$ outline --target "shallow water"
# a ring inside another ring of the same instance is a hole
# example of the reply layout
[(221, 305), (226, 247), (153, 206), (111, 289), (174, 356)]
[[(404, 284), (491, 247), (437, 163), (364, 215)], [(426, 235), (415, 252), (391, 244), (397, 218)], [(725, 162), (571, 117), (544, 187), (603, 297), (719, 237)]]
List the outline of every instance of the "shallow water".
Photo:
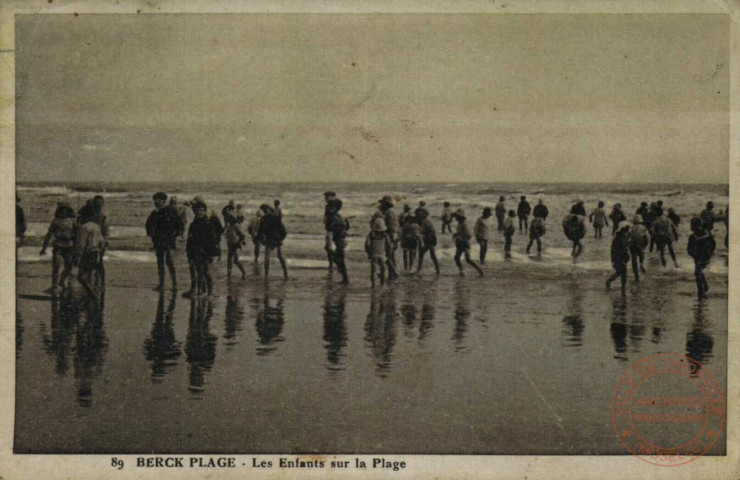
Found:
[[(485, 278), (428, 275), (404, 279), (392, 288), (367, 289), (364, 270), (354, 275), (350, 288), (328, 283), (325, 276), (313, 271), (296, 272), (292, 281), (217, 282), (217, 299), (190, 300), (149, 290), (154, 272), (127, 263), (113, 262), (108, 267), (108, 287), (102, 304), (76, 294), (53, 302), (40, 293), (47, 285), (48, 264), (21, 264), (18, 282), (17, 331), (17, 393), (15, 451), (44, 453), (161, 452), (257, 453), (296, 452), (551, 454), (626, 454), (611, 427), (610, 402), (619, 377), (637, 359), (659, 352), (683, 353), (703, 363), (726, 388), (727, 328), (727, 284), (723, 275), (712, 275), (710, 299), (697, 302), (692, 279), (684, 275), (648, 275), (639, 288), (631, 283), (625, 295), (603, 291), (604, 272), (531, 270), (508, 264), (488, 266)], [(724, 453), (724, 435), (711, 452)]]

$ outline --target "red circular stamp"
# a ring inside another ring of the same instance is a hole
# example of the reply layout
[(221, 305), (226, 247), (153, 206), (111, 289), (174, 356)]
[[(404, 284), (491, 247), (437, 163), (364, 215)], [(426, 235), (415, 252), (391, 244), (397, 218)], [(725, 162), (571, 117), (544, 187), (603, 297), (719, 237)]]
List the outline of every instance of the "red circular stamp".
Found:
[(724, 394), (718, 381), (702, 364), (684, 355), (664, 353), (643, 358), (631, 366), (620, 379), (614, 391), (611, 407), (611, 415), (613, 427), (622, 445), (634, 455), (646, 462), (661, 466), (676, 466), (686, 464), (707, 453), (716, 442), (723, 430), (726, 415)]

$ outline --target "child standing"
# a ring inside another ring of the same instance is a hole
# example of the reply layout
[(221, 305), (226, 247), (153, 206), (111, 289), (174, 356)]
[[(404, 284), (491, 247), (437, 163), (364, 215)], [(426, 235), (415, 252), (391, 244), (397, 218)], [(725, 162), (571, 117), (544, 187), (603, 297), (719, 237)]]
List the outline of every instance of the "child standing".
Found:
[[(94, 296), (95, 292), (92, 286), (92, 276), (94, 272), (98, 272), (105, 243), (100, 227), (95, 220), (95, 209), (89, 206), (84, 206), (80, 212), (80, 225), (77, 246), (77, 252), (79, 260), (78, 275), (78, 281), (85, 289), (90, 294)], [(102, 278), (98, 274), (98, 281), (102, 282)]]
[(441, 215), (442, 223), (442, 227), (441, 232), (445, 234), (445, 228), (450, 234), (452, 231), (451, 225), (452, 221), (452, 217), (453, 213), (450, 207), (450, 203), (446, 201), (443, 204), (444, 208)]
[(716, 247), (716, 243), (714, 238), (710, 232), (705, 229), (704, 223), (701, 218), (693, 218), (690, 225), (692, 233), (688, 238), (687, 253), (694, 259), (695, 267), (695, 278), (697, 286), (699, 299), (706, 298), (706, 292), (710, 289), (703, 270), (707, 267)]
[(390, 240), (386, 233), (386, 228), (385, 223), (382, 218), (375, 218), (371, 229), (365, 240), (365, 250), (371, 263), (371, 283), (374, 288), (375, 280), (376, 266), (380, 269), (379, 275), (382, 286), (385, 282), (385, 270), (386, 252), (390, 245)]
[(611, 250), (611, 260), (615, 273), (607, 279), (606, 284), (607, 291), (609, 290), (612, 282), (617, 278), (621, 278), (621, 286), (623, 293), (626, 287), (627, 270), (627, 264), (630, 260), (629, 251), (629, 239), (628, 234), (631, 226), (626, 222), (622, 222), (612, 241)]
[(280, 217), (277, 216), (272, 208), (268, 204), (264, 204), (260, 207), (264, 214), (259, 224), (258, 235), (261, 243), (265, 246), (264, 265), (265, 280), (267, 281), (269, 274), (269, 269), (270, 253), (275, 250), (283, 271), (284, 280), (288, 280), (287, 266), (281, 250), (282, 243), (286, 237), (287, 233)]
[(349, 221), (343, 218), (339, 213), (342, 207), (342, 200), (335, 198), (328, 203), (328, 215), (326, 220), (326, 224), (332, 234), (332, 240), (335, 246), (333, 262), (342, 276), (342, 283), (346, 285), (349, 284), (348, 274), (345, 261), (345, 250), (347, 246), (346, 236), (350, 226)]
[(224, 210), (225, 235), (227, 246), (227, 277), (230, 277), (234, 263), (242, 274), (242, 279), (246, 279), (246, 273), (244, 268), (239, 259), (239, 249), (246, 244), (245, 236), (240, 227), (244, 221), (244, 217), (241, 211), (241, 205), (236, 208), (228, 208)]
[(416, 218), (409, 213), (404, 218), (404, 222), (401, 233), (401, 246), (403, 250), (403, 254), (404, 270), (407, 272), (413, 269), (415, 263), (417, 250), (418, 250), (421, 242), (421, 226), (416, 222)]
[(192, 207), (195, 217), (189, 226), (186, 244), (187, 256), (193, 267), (194, 274), (191, 278), (191, 288), (184, 296), (188, 297), (198, 294), (206, 294), (211, 297), (213, 291), (213, 282), (209, 270), (212, 259), (218, 255), (218, 236), (213, 224), (207, 213), (207, 205), (202, 202), (193, 202)]
[(492, 216), (492, 211), (490, 207), (485, 207), (483, 210), (482, 215), (476, 222), (474, 230), (475, 237), (480, 247), (480, 252), (479, 257), (481, 265), (484, 264), (487, 251), (487, 244), (489, 236), (488, 223), (485, 221)]
[(517, 215), (519, 219), (519, 228), (520, 232), (528, 230), (528, 217), (531, 212), (531, 208), (530, 204), (526, 200), (526, 196), (520, 196), (520, 202), (517, 209)]
[(503, 231), (503, 224), (505, 220), (507, 212), (505, 202), (505, 196), (500, 196), (498, 202), (495, 207), (495, 213), (497, 220), (497, 227), (498, 231)]
[(602, 238), (602, 230), (605, 226), (609, 226), (608, 220), (604, 210), (604, 204), (603, 200), (598, 202), (598, 207), (590, 214), (589, 219), (590, 223), (594, 226), (595, 238)]
[(459, 209), (453, 214), (458, 223), (456, 231), (452, 238), (454, 238), (456, 247), (455, 262), (458, 267), (460, 275), (464, 276), (461, 260), (461, 256), (465, 255), (465, 261), (470, 265), (482, 276), (483, 273), (479, 266), (474, 263), (470, 257), (470, 240), (473, 236), (471, 230), (466, 221), (465, 213), (463, 209)]
[[(257, 209), (254, 216), (250, 221), (247, 227), (247, 232), (250, 236), (252, 240), (254, 247), (253, 251), (254, 257), (253, 265), (255, 273), (259, 272), (258, 267), (258, 262), (261, 244), (258, 235), (258, 233), (260, 222), (263, 216), (263, 213), (261, 209)], [(333, 267), (333, 257), (331, 261)]]
[[(514, 220), (517, 216), (516, 212), (513, 210), (508, 211), (508, 218), (504, 221), (503, 228), (503, 233), (505, 240), (505, 258), (511, 258), (511, 252), (512, 238), (516, 231)], [(521, 217), (520, 222), (521, 224)]]
[[(50, 241), (52, 241), (52, 284), (49, 292), (55, 296), (57, 286), (64, 287), (66, 281), (71, 274), (74, 261), (74, 243), (77, 233), (77, 224), (74, 211), (68, 205), (60, 203), (55, 211), (54, 216), (43, 242), (41, 250), (39, 254), (43, 256)], [(59, 268), (62, 267), (61, 277), (59, 277)]]

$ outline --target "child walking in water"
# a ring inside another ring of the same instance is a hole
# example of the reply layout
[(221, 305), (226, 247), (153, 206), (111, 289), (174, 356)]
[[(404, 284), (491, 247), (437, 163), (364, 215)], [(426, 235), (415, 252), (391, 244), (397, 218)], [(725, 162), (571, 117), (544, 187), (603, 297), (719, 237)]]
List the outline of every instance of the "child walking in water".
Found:
[(606, 226), (608, 227), (609, 225), (606, 214), (604, 210), (604, 202), (599, 200), (598, 207), (589, 215), (589, 220), (592, 224), (594, 228), (595, 236), (594, 238), (602, 238), (602, 229)]
[(690, 225), (692, 233), (689, 237), (687, 247), (687, 253), (693, 258), (695, 265), (695, 269), (694, 273), (697, 286), (698, 294), (699, 299), (706, 298), (709, 286), (703, 271), (707, 267), (716, 247), (716, 243), (714, 238), (711, 233), (706, 230), (704, 223), (701, 218), (692, 218)]
[(404, 271), (408, 272), (412, 270), (416, 260), (416, 254), (421, 242), (421, 229), (414, 216), (409, 213), (404, 218), (404, 223), (402, 227), (401, 238), (401, 245), (403, 252)]
[(479, 258), (482, 266), (485, 262), (489, 232), (487, 221), (492, 215), (492, 211), (490, 207), (485, 207), (483, 210), (482, 215), (476, 222), (474, 230), (475, 238), (479, 245), (480, 249)]
[(446, 201), (443, 204), (444, 208), (441, 216), (442, 222), (442, 227), (441, 232), (445, 234), (445, 229), (450, 233), (452, 233), (452, 230), (451, 226), (453, 213), (450, 207), (450, 203)]
[(572, 255), (574, 261), (582, 253), (583, 247), (580, 242), (585, 235), (585, 217), (583, 216), (571, 213), (565, 217), (562, 224), (566, 237), (573, 243), (571, 256)]
[(678, 266), (675, 253), (673, 249), (673, 241), (678, 239), (678, 236), (675, 224), (665, 215), (662, 209), (656, 211), (657, 215), (653, 223), (653, 238), (659, 254), (661, 263), (664, 267), (666, 266), (665, 253), (666, 246), (667, 247), (670, 255), (675, 267), (678, 268)]
[(504, 249), (505, 253), (505, 258), (511, 258), (511, 252), (512, 238), (516, 231), (514, 220), (518, 214), (513, 210), (508, 211), (508, 218), (504, 221), (503, 228), (503, 233), (505, 240), (505, 245)]
[(631, 226), (626, 222), (622, 222), (612, 241), (611, 250), (611, 260), (615, 273), (607, 279), (606, 284), (607, 292), (610, 288), (612, 282), (618, 278), (621, 278), (621, 287), (623, 293), (625, 289), (627, 277), (627, 264), (630, 260), (629, 251), (629, 239), (628, 234)]
[(374, 288), (375, 284), (376, 266), (379, 268), (379, 276), (381, 285), (385, 284), (385, 272), (386, 252), (390, 245), (390, 240), (386, 233), (385, 221), (381, 218), (375, 218), (372, 227), (365, 240), (365, 250), (371, 265), (371, 283)]
[(545, 222), (544, 218), (540, 217), (535, 217), (532, 221), (530, 225), (530, 239), (526, 251), (528, 255), (532, 246), (535, 241), (537, 244), (537, 250), (538, 256), (541, 256), (542, 249), (541, 238), (545, 233)]
[(416, 210), (417, 220), (420, 224), (422, 240), (419, 256), (418, 264), (416, 272), (418, 274), (422, 268), (424, 255), (428, 251), (435, 267), (438, 276), (440, 272), (435, 250), (437, 242), (436, 232), (434, 227), (429, 218), (429, 212), (422, 206)]
[(458, 267), (460, 275), (464, 276), (461, 260), (461, 256), (465, 255), (465, 261), (470, 265), (482, 276), (483, 273), (479, 266), (474, 263), (470, 257), (470, 240), (473, 236), (470, 228), (466, 222), (466, 217), (463, 209), (459, 209), (453, 214), (458, 223), (456, 231), (453, 237), (454, 238), (456, 247), (455, 262)]
[(644, 261), (644, 251), (649, 243), (649, 234), (643, 223), (642, 216), (636, 213), (633, 217), (633, 224), (630, 229), (629, 253), (631, 258), (633, 273), (635, 277), (635, 281), (639, 283), (639, 271), (645, 274), (645, 269), (643, 265)]

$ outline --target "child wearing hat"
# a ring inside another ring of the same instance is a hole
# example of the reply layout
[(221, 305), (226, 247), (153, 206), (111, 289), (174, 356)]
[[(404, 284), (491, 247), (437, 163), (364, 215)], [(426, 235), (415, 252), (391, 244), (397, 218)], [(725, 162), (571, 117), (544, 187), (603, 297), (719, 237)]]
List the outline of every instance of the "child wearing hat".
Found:
[(332, 234), (332, 239), (335, 246), (334, 255), (334, 263), (342, 276), (342, 283), (346, 285), (349, 281), (345, 260), (345, 250), (347, 246), (347, 232), (350, 227), (349, 221), (341, 216), (339, 213), (342, 207), (342, 201), (336, 197), (328, 205), (329, 207), (327, 220), (327, 224)]
[(453, 215), (458, 222), (456, 231), (453, 237), (456, 247), (456, 253), (454, 258), (455, 262), (458, 267), (460, 275), (464, 276), (461, 258), (464, 255), (466, 263), (470, 264), (482, 277), (483, 273), (479, 266), (474, 263), (470, 257), (470, 241), (473, 236), (473, 233), (466, 221), (466, 216), (464, 210), (460, 208)]
[(630, 224), (627, 222), (622, 222), (619, 227), (612, 241), (611, 250), (611, 260), (615, 273), (607, 279), (606, 284), (607, 292), (610, 288), (612, 283), (615, 279), (620, 278), (622, 291), (626, 289), (627, 269), (627, 264), (630, 260), (629, 249), (629, 236)]
[(376, 265), (379, 269), (381, 274), (379, 274), (381, 285), (385, 283), (385, 270), (386, 252), (390, 246), (390, 241), (387, 235), (387, 229), (385, 223), (382, 218), (377, 218), (373, 220), (372, 227), (365, 240), (365, 251), (371, 263), (371, 283), (374, 288), (375, 281)]

